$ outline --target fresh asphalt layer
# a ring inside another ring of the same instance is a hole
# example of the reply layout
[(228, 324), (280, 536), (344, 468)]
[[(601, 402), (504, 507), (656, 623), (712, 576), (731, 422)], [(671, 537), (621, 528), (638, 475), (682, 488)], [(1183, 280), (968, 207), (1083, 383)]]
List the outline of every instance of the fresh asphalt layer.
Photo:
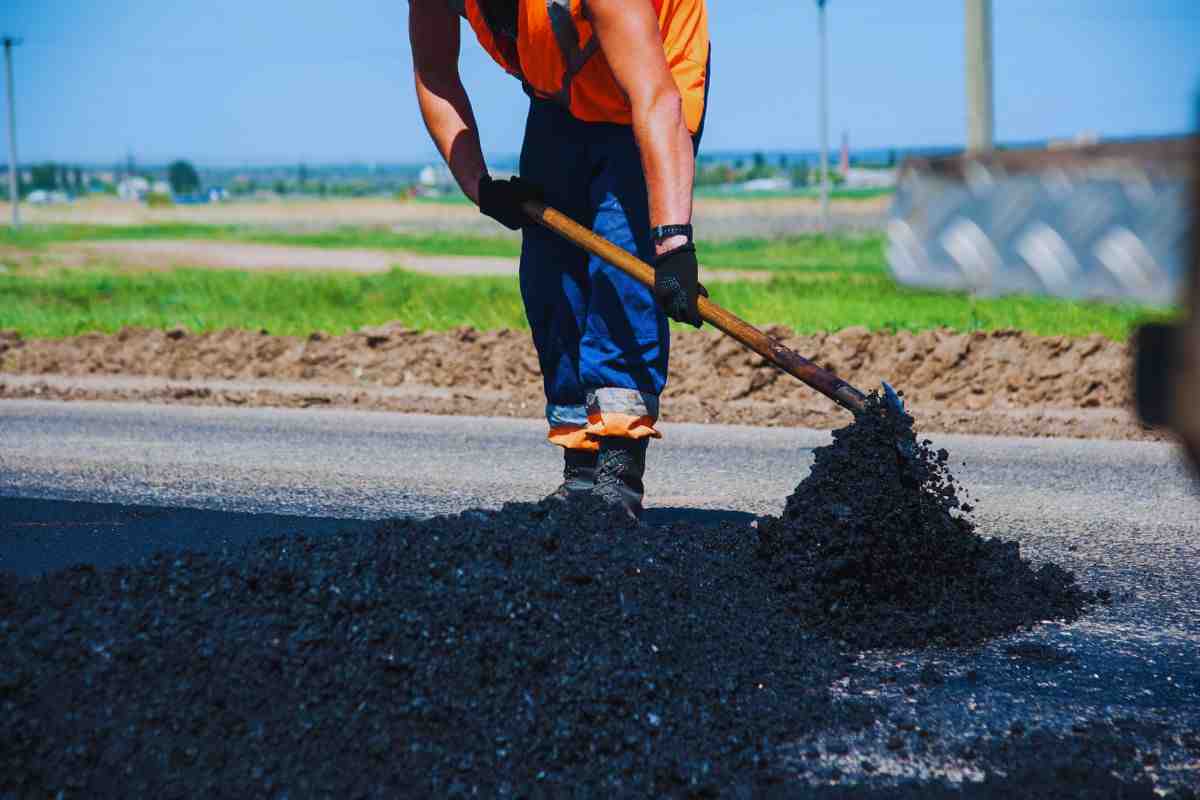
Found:
[[(121, 404), (0, 401), (0, 568), (30, 575), (84, 561), (102, 565), (131, 561), (163, 548), (230, 546), (266, 535), (372, 529), (373, 520), (406, 515), (428, 515), (537, 499), (557, 484), (559, 453), (544, 443), (544, 425), (528, 420), (408, 415), (338, 410), (243, 409)], [(1071, 624), (1049, 623), (969, 651), (863, 652), (849, 677), (831, 692), (875, 698), (893, 716), (909, 715), (924, 729), (965, 741), (1006, 732), (1014, 722), (1064, 733), (1094, 720), (1126, 720), (1141, 751), (1159, 754), (1150, 774), (1163, 786), (1200, 783), (1200, 753), (1179, 744), (1200, 732), (1200, 539), (1200, 494), (1174, 446), (1155, 443), (933, 435), (935, 443), (951, 451), (956, 473), (971, 494), (982, 535), (1013, 539), (1034, 562), (1053, 561), (1075, 571), (1086, 588), (1110, 590), (1116, 600)], [(667, 424), (663, 441), (651, 445), (647, 475), (651, 524), (689, 516), (734, 519), (777, 513), (829, 433), (809, 430)], [(881, 730), (868, 729), (849, 741), (808, 743), (850, 775), (867, 754), (877, 770), (915, 777), (972, 775), (970, 760), (891, 758)], [(907, 683), (927, 687), (915, 695), (904, 692)]]

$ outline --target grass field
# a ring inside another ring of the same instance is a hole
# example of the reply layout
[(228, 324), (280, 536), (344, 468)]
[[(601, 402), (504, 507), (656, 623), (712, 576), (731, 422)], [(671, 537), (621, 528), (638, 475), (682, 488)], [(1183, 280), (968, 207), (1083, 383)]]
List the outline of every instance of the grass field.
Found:
[[(59, 337), (93, 330), (113, 332), (126, 325), (160, 327), (181, 324), (197, 331), (239, 327), (301, 336), (319, 329), (335, 334), (396, 319), (413, 328), (444, 329), (466, 324), (485, 329), (526, 327), (515, 278), (440, 278), (399, 271), (369, 276), (334, 273), (245, 273), (236, 271), (188, 270), (137, 273), (115, 268), (16, 270), (0, 275), (0, 328), (16, 329), (30, 337)], [(1100, 335), (1123, 340), (1140, 320), (1170, 316), (1168, 311), (1030, 297), (980, 299), (961, 294), (914, 291), (895, 286), (886, 272), (882, 238), (805, 236), (779, 240), (745, 240), (699, 244), (701, 262), (708, 267), (772, 271), (771, 281), (724, 283), (712, 287), (713, 299), (756, 324), (783, 323), (800, 332), (819, 332), (860, 324), (874, 330), (918, 330), (942, 326), (963, 331), (1017, 328), (1042, 335)], [(331, 247), (366, 247), (436, 254), (512, 256), (518, 249), (514, 240), (437, 234), (415, 236), (382, 230), (345, 228), (311, 233), (195, 225), (159, 225), (126, 227), (55, 226), (3, 232), (0, 243), (36, 252), (54, 242), (102, 239), (201, 238)]]
[(396, 233), (386, 229), (361, 227), (343, 227), (311, 232), (193, 223), (169, 223), (125, 226), (109, 225), (60, 225), (28, 226), (16, 231), (6, 227), (0, 231), (0, 246), (7, 245), (36, 251), (54, 243), (88, 241), (180, 239), (226, 241), (333, 248), (348, 247), (399, 250), (432, 255), (448, 254), (478, 256), (518, 256), (520, 243), (512, 237), (483, 237), (431, 232), (427, 234)]
[[(719, 187), (698, 187), (695, 191), (696, 198), (707, 198), (737, 201), (758, 201), (785, 198), (810, 198), (815, 199), (820, 197), (820, 187), (813, 187), (805, 189), (749, 191), (732, 191)], [(833, 188), (829, 194), (830, 201), (862, 201), (891, 196), (895, 190), (888, 188), (868, 188), (846, 189)]]

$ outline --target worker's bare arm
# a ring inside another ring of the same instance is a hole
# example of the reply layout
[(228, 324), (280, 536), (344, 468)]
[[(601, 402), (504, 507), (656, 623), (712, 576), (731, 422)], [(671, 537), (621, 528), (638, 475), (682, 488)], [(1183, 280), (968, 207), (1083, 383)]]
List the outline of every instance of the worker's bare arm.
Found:
[(473, 111), (459, 75), (460, 26), (459, 19), (444, 0), (410, 0), (409, 28), (417, 98), (426, 127), (463, 192), (477, 203), (479, 182), (486, 170)]
[[(685, 123), (681, 96), (667, 65), (657, 18), (651, 3), (624, 0), (588, 0), (587, 9), (601, 48), (619, 85), (630, 101), (634, 131), (648, 186), (651, 226), (690, 223), (695, 163), (692, 140)], [(680, 238), (660, 243), (658, 252), (665, 252), (684, 241)]]

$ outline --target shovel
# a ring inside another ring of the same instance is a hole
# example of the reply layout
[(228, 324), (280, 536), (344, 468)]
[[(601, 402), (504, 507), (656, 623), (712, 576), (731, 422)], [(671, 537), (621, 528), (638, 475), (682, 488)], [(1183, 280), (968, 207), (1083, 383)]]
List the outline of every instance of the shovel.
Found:
[[(829, 398), (856, 416), (866, 410), (867, 396), (831, 372), (820, 367), (705, 297), (699, 296), (698, 309), (702, 319), (781, 369)], [(651, 289), (655, 281), (654, 269), (640, 259), (584, 227), (559, 211), (535, 201), (525, 201), (522, 208), (533, 220), (555, 232), (592, 254), (605, 260)], [(903, 412), (903, 401), (887, 382), (882, 382), (882, 401), (897, 412)], [(904, 462), (910, 456), (908, 444), (897, 442), (897, 453)]]

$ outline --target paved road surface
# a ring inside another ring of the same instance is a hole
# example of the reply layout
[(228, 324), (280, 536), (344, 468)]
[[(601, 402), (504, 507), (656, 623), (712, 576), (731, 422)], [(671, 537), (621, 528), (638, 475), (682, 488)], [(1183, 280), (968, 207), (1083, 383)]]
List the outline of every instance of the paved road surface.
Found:
[[(0, 401), (0, 496), (316, 518), (358, 520), (453, 512), (539, 498), (557, 484), (558, 451), (542, 442), (543, 425), (527, 420), (389, 414), (340, 410), (239, 409), (123, 404)], [(978, 516), (986, 533), (1019, 539), (1025, 547), (1059, 549), (1075, 546), (1120, 548), (1128, 559), (1194, 546), (1200, 499), (1173, 447), (1156, 443), (1031, 439), (935, 435), (963, 465), (955, 470), (978, 501)], [(778, 514), (785, 498), (810, 465), (812, 449), (829, 440), (827, 431), (680, 424), (665, 426), (666, 438), (650, 448), (647, 482), (652, 523), (716, 510), (727, 514)], [(43, 523), (44, 537), (20, 537), (29, 547), (79, 544), (75, 535), (56, 537)], [(121, 558), (155, 547), (154, 537), (131, 543), (110, 530), (109, 537), (126, 543)], [(9, 537), (0, 564), (18, 569)], [(70, 560), (69, 550), (45, 560), (47, 567)]]
[[(340, 527), (369, 528), (373, 519), (409, 514), (443, 513), (539, 497), (556, 483), (558, 452), (540, 442), (543, 426), (527, 420), (413, 416), (332, 410), (314, 411), (0, 401), (0, 567), (31, 575), (81, 559), (104, 563), (133, 559), (162, 546), (206, 547), (272, 533), (302, 531), (316, 534)], [(1015, 539), (1034, 560), (1053, 560), (1075, 570), (1089, 588), (1109, 588), (1118, 601), (1071, 625), (1048, 624), (971, 652), (864, 653), (856, 669), (855, 683), (877, 672), (903, 678), (880, 686), (879, 702), (904, 710), (903, 675), (932, 663), (946, 678), (916, 710), (949, 737), (1003, 731), (1015, 720), (1065, 731), (1086, 719), (1131, 719), (1165, 726), (1140, 735), (1163, 759), (1156, 776), (1168, 784), (1200, 782), (1200, 755), (1178, 745), (1200, 730), (1200, 593), (1195, 574), (1200, 560), (1200, 496), (1173, 447), (1157, 443), (1014, 439), (935, 435), (962, 465), (956, 472), (976, 498), (982, 533)], [(812, 449), (828, 440), (827, 432), (668, 424), (665, 441), (652, 446), (648, 470), (652, 523), (688, 515), (742, 516), (775, 513), (810, 464)], [(906, 774), (969, 774), (963, 764), (895, 762), (869, 729), (852, 746), (843, 770), (852, 774), (863, 753)], [(1052, 648), (1052, 664), (1010, 649), (1025, 641)]]

